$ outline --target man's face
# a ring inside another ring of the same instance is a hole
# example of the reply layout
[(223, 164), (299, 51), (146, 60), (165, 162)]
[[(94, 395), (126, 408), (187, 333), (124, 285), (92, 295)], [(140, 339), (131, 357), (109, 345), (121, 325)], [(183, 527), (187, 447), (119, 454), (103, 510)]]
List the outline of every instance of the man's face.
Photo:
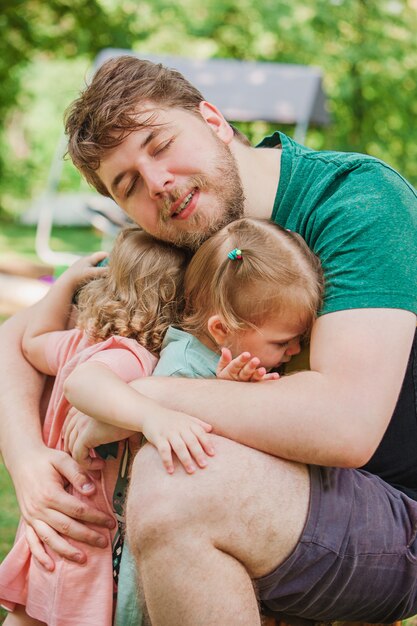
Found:
[(228, 146), (216, 133), (216, 125), (206, 121), (202, 116), (177, 108), (168, 109), (150, 109), (139, 115), (139, 120), (152, 118), (147, 126), (131, 133), (103, 159), (97, 173), (118, 204), (127, 215), (149, 233), (163, 240), (195, 249), (209, 236), (230, 222), (243, 216), (244, 196), (236, 162)]

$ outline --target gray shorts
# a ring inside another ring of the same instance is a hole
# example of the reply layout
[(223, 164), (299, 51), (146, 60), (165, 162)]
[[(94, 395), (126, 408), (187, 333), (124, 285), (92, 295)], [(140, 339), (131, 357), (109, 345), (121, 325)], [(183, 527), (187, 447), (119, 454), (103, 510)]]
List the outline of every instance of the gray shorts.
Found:
[(359, 621), (389, 623), (417, 614), (417, 503), (375, 476), (364, 471), (310, 466), (311, 487), (309, 515), (299, 544), (281, 566), (256, 582), (262, 604), (276, 616), (287, 617), (287, 621), (301, 624), (304, 620), (327, 621)]

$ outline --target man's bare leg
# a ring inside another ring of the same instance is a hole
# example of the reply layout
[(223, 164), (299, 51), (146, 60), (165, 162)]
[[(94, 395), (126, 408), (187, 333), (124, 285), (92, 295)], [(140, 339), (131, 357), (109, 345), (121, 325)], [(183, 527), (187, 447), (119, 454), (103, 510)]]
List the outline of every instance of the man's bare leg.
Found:
[(281, 460), (223, 438), (215, 438), (216, 455), (209, 463), (209, 467), (189, 476), (177, 465), (174, 475), (167, 475), (155, 449), (148, 445), (138, 454), (133, 467), (127, 514), (130, 546), (140, 566), (140, 572), (146, 603), (153, 626), (216, 626), (220, 624), (256, 626), (261, 623), (252, 579), (265, 575), (281, 564), (297, 545), (307, 516), (309, 497), (309, 476), (306, 466)]

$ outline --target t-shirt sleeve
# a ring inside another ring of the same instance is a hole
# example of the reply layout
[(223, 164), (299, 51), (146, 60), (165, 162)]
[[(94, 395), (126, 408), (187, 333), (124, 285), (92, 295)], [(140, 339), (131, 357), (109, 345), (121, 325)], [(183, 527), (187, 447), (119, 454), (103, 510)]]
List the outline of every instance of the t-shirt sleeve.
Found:
[(45, 344), (45, 351), (46, 359), (51, 371), (56, 375), (59, 370), (66, 362), (69, 356), (74, 350), (74, 345), (77, 344), (80, 339), (80, 332), (75, 329), (71, 330), (55, 331), (48, 333), (47, 340)]
[(324, 203), (312, 248), (321, 260), (325, 275), (325, 297), (322, 313), (355, 308), (399, 308), (417, 312), (417, 200), (415, 192), (402, 177), (390, 168), (379, 162), (369, 161), (347, 175), (345, 183), (335, 189), (329, 201)]
[(148, 375), (146, 369), (137, 355), (132, 353), (129, 349), (118, 347), (116, 348), (110, 348), (96, 353), (87, 360), (90, 362), (100, 362), (107, 366), (119, 377), (127, 383), (138, 378)]

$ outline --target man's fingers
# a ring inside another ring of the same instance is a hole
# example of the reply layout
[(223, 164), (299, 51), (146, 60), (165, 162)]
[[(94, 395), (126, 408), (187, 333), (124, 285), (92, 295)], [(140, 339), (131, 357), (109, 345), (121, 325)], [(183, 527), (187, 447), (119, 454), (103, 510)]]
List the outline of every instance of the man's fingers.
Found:
[(92, 495), (96, 490), (94, 483), (86, 472), (82, 472), (77, 462), (67, 454), (63, 454), (55, 459), (54, 466), (57, 471), (80, 493), (84, 495)]
[(91, 254), (89, 258), (92, 265), (96, 265), (103, 260), (108, 257), (108, 252), (104, 251), (98, 251), (92, 254)]
[(44, 546), (35, 532), (31, 526), (26, 525), (25, 532), (25, 537), (27, 542), (33, 558), (39, 563), (39, 565), (49, 571), (53, 571), (55, 568), (55, 564), (53, 560), (47, 553)]
[[(88, 537), (97, 537), (99, 533), (78, 522), (86, 522), (106, 528), (113, 528), (115, 524), (113, 517), (108, 514), (93, 507), (87, 501), (83, 501), (72, 495), (64, 491), (53, 499), (50, 503), (50, 508), (48, 522), (51, 525), (62, 534), (67, 535), (93, 545), (95, 541), (90, 541)], [(58, 518), (57, 515), (63, 515)], [(74, 525), (70, 524), (74, 521)], [(56, 521), (59, 520), (59, 525)]]
[(33, 527), (33, 531), (38, 537), (40, 543), (47, 546), (63, 558), (81, 564), (86, 562), (86, 557), (85, 553), (69, 543), (65, 538), (59, 535), (53, 528), (41, 521), (36, 521)]
[(54, 529), (58, 531), (60, 535), (69, 536), (74, 539), (90, 545), (103, 548), (108, 545), (108, 540), (107, 533), (103, 534), (78, 521), (75, 519), (71, 519), (57, 511), (51, 514), (51, 524)]

